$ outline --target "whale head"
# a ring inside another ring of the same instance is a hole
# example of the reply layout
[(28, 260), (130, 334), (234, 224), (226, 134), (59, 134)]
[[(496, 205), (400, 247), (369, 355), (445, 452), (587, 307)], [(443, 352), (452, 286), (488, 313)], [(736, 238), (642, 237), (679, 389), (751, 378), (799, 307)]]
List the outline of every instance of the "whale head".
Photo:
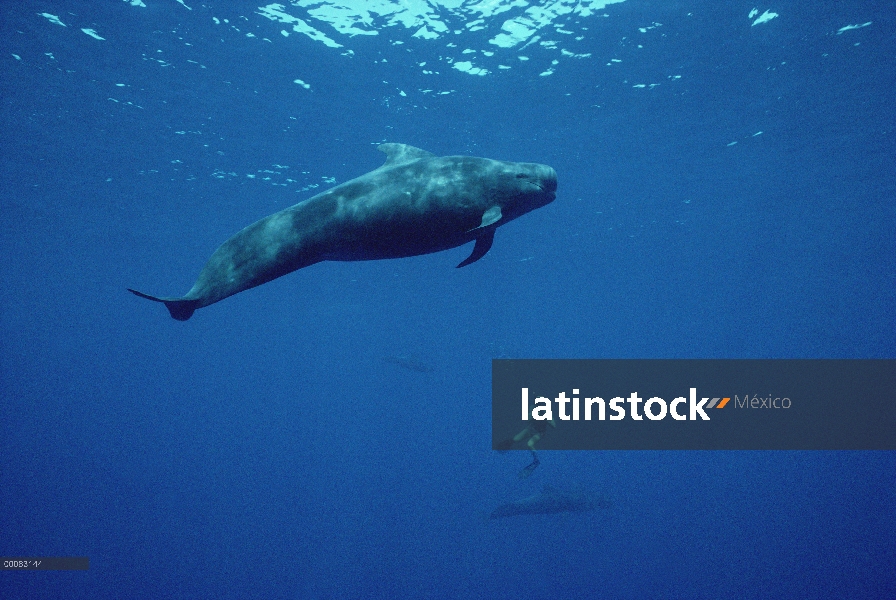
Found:
[(557, 182), (557, 175), (555, 170), (547, 165), (535, 163), (521, 163), (494, 161), (496, 164), (494, 176), (495, 187), (491, 190), (495, 195), (496, 202), (501, 208), (504, 222), (512, 220), (552, 202), (556, 198)]

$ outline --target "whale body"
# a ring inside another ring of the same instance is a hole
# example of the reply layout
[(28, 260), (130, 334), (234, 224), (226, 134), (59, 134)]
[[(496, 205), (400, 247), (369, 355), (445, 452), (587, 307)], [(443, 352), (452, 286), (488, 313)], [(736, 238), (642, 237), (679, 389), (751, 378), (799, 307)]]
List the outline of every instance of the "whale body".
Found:
[(546, 485), (542, 492), (525, 499), (505, 504), (498, 507), (490, 514), (490, 519), (494, 519), (513, 516), (540, 514), (552, 514), (566, 512), (585, 512), (592, 511), (599, 507), (606, 507), (606, 502), (583, 492), (571, 492), (556, 489)]
[(174, 320), (188, 320), (196, 310), (320, 261), (355, 261), (408, 257), (442, 251), (475, 241), (472, 253), (458, 267), (476, 262), (490, 250), (496, 228), (554, 200), (557, 186), (557, 174), (549, 165), (510, 162), (466, 156), (439, 157), (409, 145), (389, 143), (377, 147), (388, 156), (384, 164), (379, 168), (253, 223), (227, 240), (212, 254), (192, 288), (182, 297), (158, 297), (127, 288), (137, 296), (165, 304)]

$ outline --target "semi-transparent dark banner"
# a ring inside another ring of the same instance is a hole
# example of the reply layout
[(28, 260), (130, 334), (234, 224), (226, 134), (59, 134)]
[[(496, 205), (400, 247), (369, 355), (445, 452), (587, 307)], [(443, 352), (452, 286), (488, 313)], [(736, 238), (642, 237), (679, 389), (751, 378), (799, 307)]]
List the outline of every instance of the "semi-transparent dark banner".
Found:
[(493, 449), (527, 449), (529, 440), (536, 449), (581, 450), (896, 450), (896, 360), (527, 360), (497, 359), (493, 361)]

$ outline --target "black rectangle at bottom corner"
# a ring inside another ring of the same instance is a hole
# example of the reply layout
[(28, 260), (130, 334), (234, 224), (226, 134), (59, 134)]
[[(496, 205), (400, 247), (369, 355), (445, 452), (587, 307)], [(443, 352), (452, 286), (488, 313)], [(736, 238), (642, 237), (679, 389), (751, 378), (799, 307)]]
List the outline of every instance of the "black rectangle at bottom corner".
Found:
[(0, 557), (0, 570), (11, 571), (58, 570), (89, 570), (89, 557)]

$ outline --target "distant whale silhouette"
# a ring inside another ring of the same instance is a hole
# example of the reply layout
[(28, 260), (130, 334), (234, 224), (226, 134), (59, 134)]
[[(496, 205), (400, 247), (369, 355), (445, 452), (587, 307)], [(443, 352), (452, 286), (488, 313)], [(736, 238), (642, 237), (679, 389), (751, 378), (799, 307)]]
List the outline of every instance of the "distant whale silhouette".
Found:
[(550, 166), (532, 163), (517, 163), (465, 156), (440, 157), (408, 145), (389, 143), (377, 147), (388, 156), (383, 166), (254, 223), (227, 240), (212, 254), (192, 288), (183, 297), (157, 297), (128, 288), (135, 295), (165, 304), (174, 320), (188, 320), (196, 310), (320, 261), (356, 261), (407, 257), (442, 251), (476, 241), (472, 254), (457, 267), (474, 263), (489, 251), (497, 227), (554, 201), (558, 177)]
[(430, 364), (413, 355), (392, 355), (382, 357), (382, 361), (399, 366), (408, 370), (420, 373), (430, 373), (435, 371), (435, 368)]
[(556, 489), (546, 485), (542, 492), (525, 499), (499, 506), (490, 514), (490, 519), (521, 515), (548, 514), (567, 512), (581, 512), (592, 511), (599, 507), (606, 507), (606, 502), (595, 499), (591, 495), (581, 492), (569, 492)]

